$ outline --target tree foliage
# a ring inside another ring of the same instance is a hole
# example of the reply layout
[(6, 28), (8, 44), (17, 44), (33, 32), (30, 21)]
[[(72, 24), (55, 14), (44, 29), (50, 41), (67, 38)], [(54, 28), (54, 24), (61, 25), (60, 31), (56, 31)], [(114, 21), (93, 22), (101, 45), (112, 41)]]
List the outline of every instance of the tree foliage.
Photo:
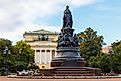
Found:
[(110, 72), (111, 68), (110, 63), (110, 58), (107, 54), (101, 53), (96, 56), (94, 57), (93, 55), (89, 60), (89, 66), (96, 68), (100, 68), (102, 71), (102, 72), (106, 73)]
[[(7, 65), (7, 67), (9, 70), (9, 72), (16, 72), (18, 70), (22, 70), (27, 68), (30, 66), (27, 66), (31, 63), (32, 65), (34, 61), (34, 53), (29, 44), (28, 46), (24, 41), (21, 41), (17, 42), (17, 44), (13, 46), (12, 47), (12, 42), (10, 40), (4, 39), (0, 39), (0, 74), (4, 74), (6, 65)], [(10, 54), (4, 54), (4, 52), (6, 45), (10, 51)]]
[[(8, 69), (11, 65), (11, 61), (10, 58), (11, 60), (11, 55), (9, 55), (7, 53), (7, 57), (5, 53), (4, 55), (4, 52), (6, 45), (10, 51), (12, 48), (12, 42), (10, 40), (1, 38), (0, 41), (0, 74), (4, 74), (5, 69), (6, 65), (7, 65), (8, 65)], [(7, 58), (7, 62), (5, 62), (6, 60)], [(8, 64), (6, 64), (6, 63), (7, 63)]]
[(95, 67), (93, 68), (98, 68), (102, 69), (103, 72), (109, 72), (110, 70), (110, 60), (107, 54), (103, 54), (102, 51), (102, 46), (104, 45), (103, 38), (104, 40), (103, 36), (101, 36), (97, 35), (97, 31), (95, 31), (90, 27), (88, 28), (86, 28), (85, 31), (78, 34), (80, 42), (80, 53), (82, 57), (84, 57), (87, 62), (86, 61), (86, 66)]
[(101, 36), (97, 35), (97, 32), (95, 31), (90, 27), (88, 29), (87, 27), (85, 31), (78, 34), (80, 42), (80, 52), (83, 57), (87, 60), (90, 59), (91, 56), (98, 56), (96, 55), (101, 53), (102, 45), (104, 44), (103, 40), (103, 36)]
[(97, 35), (97, 32), (93, 30), (93, 29), (89, 27), (88, 29), (87, 27), (85, 31), (78, 34), (80, 41), (80, 52), (82, 57), (84, 57), (87, 62), (86, 65), (88, 66), (103, 69), (101, 70), (105, 73), (112, 71), (116, 72), (117, 73), (121, 73), (121, 41), (117, 41), (112, 43), (111, 45), (112, 49), (111, 52), (109, 49), (109, 55), (107, 54), (102, 53), (102, 45), (104, 44), (103, 40), (103, 36), (101, 36)]
[[(15, 61), (14, 61), (16, 65), (15, 65), (18, 71), (19, 70), (20, 70), (28, 68), (28, 66), (29, 64), (34, 62), (34, 53), (29, 44), (28, 46), (24, 41), (21, 41), (17, 42), (17, 44), (13, 47), (14, 51)], [(20, 67), (22, 68), (19, 68)]]
[(113, 71), (117, 73), (121, 73), (121, 41), (117, 41), (117, 42), (112, 43), (112, 46), (111, 44), (113, 52), (112, 57), (112, 62), (111, 60), (112, 64), (112, 67)]

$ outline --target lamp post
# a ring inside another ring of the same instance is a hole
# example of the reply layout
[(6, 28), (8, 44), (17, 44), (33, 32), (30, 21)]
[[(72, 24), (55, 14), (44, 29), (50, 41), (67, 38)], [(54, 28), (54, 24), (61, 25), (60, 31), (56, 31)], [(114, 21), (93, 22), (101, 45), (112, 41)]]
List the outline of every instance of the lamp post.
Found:
[(7, 46), (6, 46), (4, 50), (4, 54), (3, 52), (5, 58), (4, 63), (5, 63), (5, 67), (4, 74), (7, 75), (8, 75), (8, 63), (7, 65), (8, 59), (8, 54), (10, 54), (10, 51)]

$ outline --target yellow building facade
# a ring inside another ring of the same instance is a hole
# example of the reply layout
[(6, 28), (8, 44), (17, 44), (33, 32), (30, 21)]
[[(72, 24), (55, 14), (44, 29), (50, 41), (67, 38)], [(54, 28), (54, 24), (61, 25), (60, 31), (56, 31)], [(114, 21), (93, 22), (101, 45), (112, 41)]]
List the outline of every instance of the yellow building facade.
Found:
[(113, 52), (112, 48), (109, 44), (108, 46), (102, 48), (102, 52), (107, 54), (111, 54), (109, 53)]
[(56, 32), (47, 31), (43, 29), (41, 29), (41, 30), (25, 32), (23, 35), (25, 42), (30, 45), (32, 49), (33, 49), (35, 54), (34, 58), (35, 64), (39, 66), (40, 69), (49, 69), (50, 67), (50, 63), (52, 59), (56, 54), (57, 41), (58, 37), (58, 33)]

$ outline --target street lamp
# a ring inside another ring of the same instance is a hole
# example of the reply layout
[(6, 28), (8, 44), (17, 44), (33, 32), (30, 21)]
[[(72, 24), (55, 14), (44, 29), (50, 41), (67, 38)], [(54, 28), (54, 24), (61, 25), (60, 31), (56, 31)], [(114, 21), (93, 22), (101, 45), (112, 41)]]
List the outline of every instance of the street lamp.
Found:
[(10, 54), (10, 51), (7, 46), (6, 46), (3, 53), (5, 57), (4, 64), (5, 62), (5, 67), (4, 74), (7, 75), (8, 75), (8, 64), (7, 66), (8, 58), (8, 54)]

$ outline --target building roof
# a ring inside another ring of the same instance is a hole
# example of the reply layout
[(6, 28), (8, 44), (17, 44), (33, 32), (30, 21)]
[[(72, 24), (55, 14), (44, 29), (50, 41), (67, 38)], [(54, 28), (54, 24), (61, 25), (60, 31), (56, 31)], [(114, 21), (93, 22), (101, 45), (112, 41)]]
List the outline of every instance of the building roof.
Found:
[(40, 30), (33, 31), (25, 32), (25, 34), (45, 34), (49, 35), (53, 34), (58, 35), (58, 32), (47, 31), (47, 30), (42, 29)]

